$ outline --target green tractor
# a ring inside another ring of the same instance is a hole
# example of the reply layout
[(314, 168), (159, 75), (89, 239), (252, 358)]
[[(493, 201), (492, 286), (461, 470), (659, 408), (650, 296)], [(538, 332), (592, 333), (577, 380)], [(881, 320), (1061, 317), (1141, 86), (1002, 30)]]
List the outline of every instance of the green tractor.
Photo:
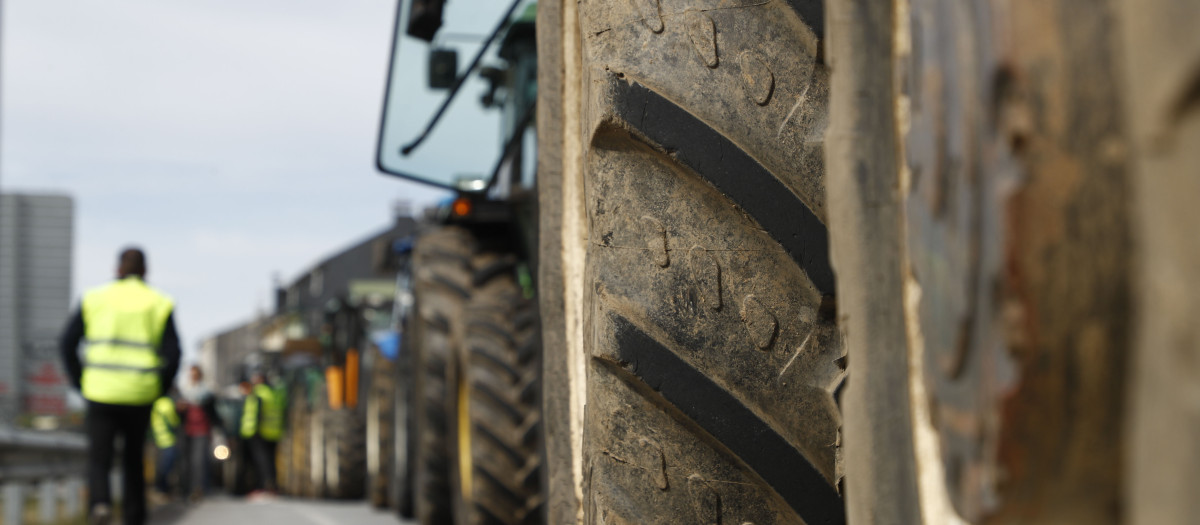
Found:
[(322, 330), (318, 337), (287, 340), (278, 374), (284, 387), (280, 395), (286, 396), (286, 429), (277, 449), (277, 478), (281, 490), (288, 494), (311, 498), (360, 499), (368, 494), (372, 447), (368, 445), (379, 442), (370, 435), (376, 429), (374, 391), (379, 388), (376, 367), (389, 370), (372, 335), (384, 331), (392, 306), (390, 300), (382, 302), (340, 297), (325, 305), (322, 320)]
[[(372, 498), (377, 504), (392, 502), (403, 515), (415, 516), (423, 523), (540, 523), (542, 520), (541, 338), (533, 275), (536, 275), (537, 203), (533, 177), (537, 156), (533, 130), (537, 72), (534, 27), (536, 3), (522, 1), (496, 7), (485, 2), (468, 3), (474, 24), (439, 29), (443, 5), (416, 0), (400, 11), (378, 166), (383, 172), (455, 191), (453, 196), (430, 213), (427, 222), (406, 254), (401, 288), (411, 294), (411, 306), (403, 317), (401, 350), (395, 363), (394, 397), (389, 406), (385, 387), (377, 397), (382, 410), (371, 409), (380, 429), (392, 424), (393, 432), (369, 432), (378, 441), (373, 450), (395, 452), (372, 463)], [(411, 92), (422, 87), (410, 80), (403, 53), (428, 41), (429, 88), (449, 90), (443, 103), (424, 129), (412, 127)], [(457, 66), (459, 49), (474, 51), (474, 58), (464, 70)], [(467, 91), (479, 95), (478, 102), (457, 97)]]
[[(1194, 232), (1200, 126), (1200, 3), (1184, 0), (540, 0), (534, 26), (527, 2), (411, 0), (402, 3), (378, 154), (381, 171), (458, 191), (410, 252), (414, 306), (405, 332), (410, 450), (405, 481), (422, 525), (532, 522), (630, 524), (1188, 523), (1195, 520), (1200, 345), (1194, 318), (1200, 306), (1200, 245)], [(413, 118), (422, 102), (411, 75), (412, 39), (429, 41), (430, 84), (451, 89), (429, 126)], [(500, 118), (499, 139), (480, 139), (488, 118), (450, 107), (456, 93), (475, 90)], [(476, 43), (469, 67), (454, 62), (460, 39)], [(493, 159), (491, 172), (477, 173), (480, 156)]]

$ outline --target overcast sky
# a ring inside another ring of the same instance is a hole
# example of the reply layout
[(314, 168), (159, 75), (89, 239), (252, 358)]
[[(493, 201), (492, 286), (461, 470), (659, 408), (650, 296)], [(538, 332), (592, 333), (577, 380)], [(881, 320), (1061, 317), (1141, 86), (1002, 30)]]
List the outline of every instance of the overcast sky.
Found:
[[(76, 206), (74, 296), (111, 278), (118, 248), (133, 242), (147, 248), (151, 282), (175, 297), (180, 330), (192, 355), (198, 340), (253, 316), (256, 308), (268, 308), (272, 275), (278, 272), (288, 281), (320, 258), (388, 224), (391, 203), (399, 198), (427, 204), (443, 193), (376, 173), (373, 161), (396, 3), (385, 0), (206, 0), (182, 1), (126, 0), (84, 1), (4, 0), (0, 89), (0, 188), (4, 191), (49, 191), (73, 195)], [(425, 93), (413, 99), (422, 105), (441, 95)]]

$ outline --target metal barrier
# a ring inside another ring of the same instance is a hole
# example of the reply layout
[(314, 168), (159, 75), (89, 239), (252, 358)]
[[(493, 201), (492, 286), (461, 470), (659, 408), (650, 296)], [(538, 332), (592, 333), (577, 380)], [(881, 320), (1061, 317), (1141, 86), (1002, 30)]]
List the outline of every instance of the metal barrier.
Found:
[[(23, 523), (26, 497), (26, 489), (37, 487), (38, 513), (39, 521), (49, 523), (81, 515), (80, 493), (86, 466), (87, 448), (85, 436), (78, 434), (31, 431), (0, 427), (0, 485), (3, 495), (3, 525), (18, 525)], [(59, 501), (63, 504), (63, 516), (59, 515)]]

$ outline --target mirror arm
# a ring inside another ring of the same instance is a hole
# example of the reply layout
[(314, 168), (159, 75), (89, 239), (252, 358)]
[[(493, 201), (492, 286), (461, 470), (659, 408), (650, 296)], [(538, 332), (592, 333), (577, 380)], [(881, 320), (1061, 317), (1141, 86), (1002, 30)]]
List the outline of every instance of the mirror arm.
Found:
[(422, 133), (409, 143), (403, 146), (400, 151), (402, 155), (407, 156), (421, 144), (437, 124), (460, 89), (470, 75), (478, 66), (487, 50), (508, 24), (514, 12), (522, 0), (514, 0), (495, 28), (483, 43), (465, 72), (458, 77), (440, 106), (428, 122)]
[(484, 191), (490, 190), (494, 185), (500, 171), (503, 166), (505, 161), (515, 153), (517, 145), (519, 145), (526, 129), (531, 123), (535, 113), (536, 102), (530, 104), (522, 116), (512, 135), (506, 143), (501, 156), (495, 165)]

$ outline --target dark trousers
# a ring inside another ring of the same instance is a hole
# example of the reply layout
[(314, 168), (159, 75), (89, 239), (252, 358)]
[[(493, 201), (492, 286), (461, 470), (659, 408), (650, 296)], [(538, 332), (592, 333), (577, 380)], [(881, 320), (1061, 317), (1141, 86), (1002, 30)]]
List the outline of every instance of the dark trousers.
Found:
[(207, 489), (209, 461), (212, 451), (209, 445), (209, 435), (187, 436), (183, 438), (185, 452), (186, 472), (186, 495), (202, 496)]
[(159, 450), (159, 461), (155, 470), (155, 486), (158, 491), (164, 494), (169, 494), (171, 490), (168, 479), (180, 453), (178, 445)]
[(150, 416), (151, 406), (132, 406), (103, 404), (88, 401), (85, 424), (88, 441), (88, 486), (89, 510), (100, 504), (112, 505), (109, 476), (112, 469), (117, 436), (122, 435), (124, 444), (122, 453), (123, 511), (124, 523), (128, 525), (140, 525), (146, 522), (146, 501), (143, 453)]
[(255, 436), (249, 440), (249, 447), (259, 481), (259, 488), (273, 492), (276, 488), (275, 459), (275, 442), (268, 441), (259, 436)]

